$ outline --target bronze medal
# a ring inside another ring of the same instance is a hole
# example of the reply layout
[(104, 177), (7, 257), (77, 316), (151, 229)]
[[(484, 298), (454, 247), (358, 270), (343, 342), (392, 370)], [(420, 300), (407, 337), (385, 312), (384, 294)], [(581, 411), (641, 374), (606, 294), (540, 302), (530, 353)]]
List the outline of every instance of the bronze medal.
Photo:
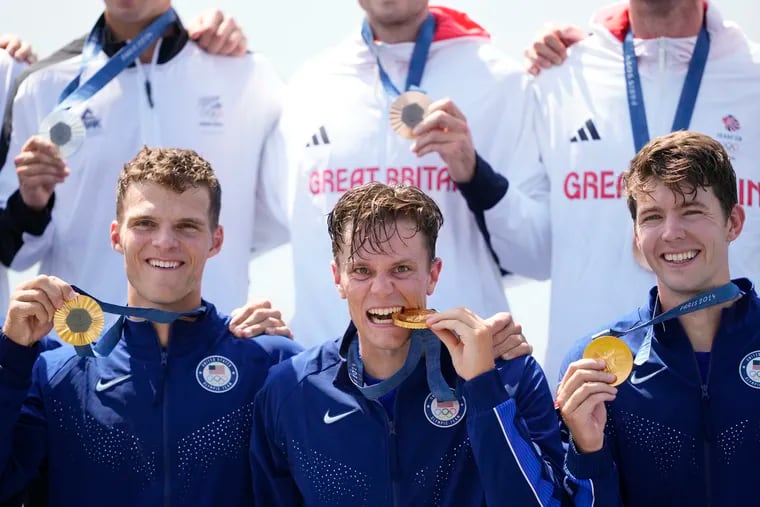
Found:
[(408, 91), (400, 95), (392, 104), (389, 113), (390, 124), (393, 130), (403, 137), (409, 139), (413, 139), (414, 135), (412, 133), (413, 129), (423, 120), (432, 101), (428, 96), (421, 92), (417, 91)]
[(593, 339), (586, 347), (583, 354), (583, 358), (587, 358), (605, 361), (606, 366), (604, 371), (616, 375), (616, 380), (610, 385), (615, 386), (622, 384), (627, 379), (631, 372), (633, 367), (633, 356), (630, 350), (624, 341), (616, 337), (607, 335)]

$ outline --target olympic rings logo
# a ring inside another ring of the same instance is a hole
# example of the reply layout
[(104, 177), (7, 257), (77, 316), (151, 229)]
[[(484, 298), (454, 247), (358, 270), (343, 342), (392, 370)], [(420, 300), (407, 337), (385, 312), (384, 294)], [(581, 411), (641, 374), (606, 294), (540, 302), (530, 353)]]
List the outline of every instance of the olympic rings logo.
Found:
[(760, 382), (760, 370), (752, 370), (748, 369), (747, 372), (748, 376), (753, 380)]
[(432, 411), (436, 417), (442, 417), (449, 418), (454, 417), (458, 413), (458, 409), (450, 409), (446, 407), (442, 408), (436, 408)]
[(208, 374), (208, 372), (205, 376), (206, 381), (213, 384), (222, 384), (226, 383), (229, 379), (227, 375), (217, 374)]

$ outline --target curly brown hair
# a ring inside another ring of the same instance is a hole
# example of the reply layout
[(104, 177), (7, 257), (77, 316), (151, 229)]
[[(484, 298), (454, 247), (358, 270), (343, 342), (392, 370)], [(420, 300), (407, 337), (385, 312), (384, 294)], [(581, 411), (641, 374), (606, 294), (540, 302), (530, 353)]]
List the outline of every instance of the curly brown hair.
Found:
[(734, 207), (738, 203), (737, 180), (729, 156), (721, 144), (709, 136), (689, 131), (678, 131), (654, 139), (644, 146), (632, 160), (629, 169), (624, 174), (624, 180), (628, 207), (633, 219), (636, 220), (637, 200), (641, 195), (650, 195), (653, 185), (658, 182), (662, 182), (677, 196), (685, 200), (687, 195), (694, 197), (698, 190), (712, 188), (727, 219)]
[[(350, 232), (350, 250), (349, 259), (353, 259), (362, 249), (381, 254), (387, 253), (386, 246), (389, 240), (396, 235), (402, 239), (408, 239), (419, 232), (424, 234), (431, 262), (435, 257), (435, 247), (439, 231), (443, 223), (442, 213), (434, 201), (417, 187), (402, 185), (388, 185), (377, 182), (373, 182), (348, 190), (338, 201), (328, 216), (328, 230), (332, 243), (332, 253), (337, 264), (344, 245), (345, 233)], [(414, 224), (414, 231), (411, 236), (403, 237), (397, 226), (399, 220), (408, 220)]]
[(118, 221), (122, 218), (123, 199), (130, 184), (141, 182), (150, 182), (158, 184), (177, 193), (182, 193), (190, 188), (207, 187), (209, 191), (210, 202), (209, 207), (209, 217), (211, 228), (215, 229), (218, 225), (221, 205), (221, 187), (209, 162), (198, 155), (195, 151), (186, 149), (158, 148), (150, 148), (144, 145), (140, 152), (131, 160), (125, 164), (119, 176), (117, 185), (116, 214)]

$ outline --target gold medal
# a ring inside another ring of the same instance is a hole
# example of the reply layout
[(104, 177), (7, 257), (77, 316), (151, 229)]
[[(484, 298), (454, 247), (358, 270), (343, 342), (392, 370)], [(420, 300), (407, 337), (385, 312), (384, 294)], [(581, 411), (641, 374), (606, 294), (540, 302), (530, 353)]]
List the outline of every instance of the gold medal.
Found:
[(394, 325), (408, 329), (427, 329), (426, 320), (427, 316), (438, 312), (434, 310), (422, 309), (408, 309), (401, 312), (394, 313), (392, 316)]
[(77, 346), (89, 344), (97, 339), (104, 327), (104, 315), (101, 308), (96, 301), (89, 297), (78, 294), (74, 299), (65, 302), (63, 306), (55, 312), (53, 321), (55, 329), (62, 340), (70, 344)]
[(415, 137), (412, 133), (413, 129), (423, 120), (432, 101), (428, 96), (421, 92), (417, 91), (407, 91), (399, 96), (392, 104), (389, 113), (390, 124), (393, 130), (403, 137), (411, 140)]
[(84, 124), (80, 118), (66, 109), (53, 112), (43, 119), (40, 125), (40, 136), (49, 140), (58, 146), (61, 156), (65, 158), (76, 152), (82, 144), (86, 136), (86, 132)]
[(630, 350), (624, 341), (616, 337), (607, 335), (593, 339), (586, 347), (583, 354), (583, 358), (587, 358), (605, 361), (606, 366), (604, 371), (616, 375), (616, 380), (610, 385), (615, 386), (623, 383), (627, 379), (631, 372), (633, 367), (633, 356)]

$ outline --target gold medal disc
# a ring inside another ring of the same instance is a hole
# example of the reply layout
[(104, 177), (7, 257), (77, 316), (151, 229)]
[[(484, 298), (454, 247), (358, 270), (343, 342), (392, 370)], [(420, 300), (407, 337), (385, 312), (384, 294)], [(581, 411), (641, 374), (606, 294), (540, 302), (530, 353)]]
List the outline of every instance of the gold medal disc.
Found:
[(89, 297), (78, 294), (74, 299), (65, 302), (63, 306), (55, 312), (53, 321), (55, 329), (62, 340), (70, 344), (77, 346), (89, 344), (97, 339), (104, 327), (104, 315), (101, 308), (96, 301)]
[(438, 312), (434, 310), (422, 309), (408, 309), (401, 312), (394, 313), (392, 316), (394, 325), (408, 329), (427, 329), (426, 320), (427, 316)]
[(585, 349), (582, 357), (599, 360), (604, 360), (606, 364), (605, 371), (616, 375), (616, 380), (610, 385), (615, 386), (622, 384), (627, 379), (631, 372), (633, 367), (633, 356), (629, 348), (621, 339), (611, 336), (601, 336), (592, 340)]
[(393, 130), (403, 137), (411, 140), (415, 137), (412, 133), (413, 129), (421, 122), (427, 113), (427, 109), (432, 103), (432, 99), (423, 93), (418, 91), (408, 91), (400, 95), (392, 104), (389, 113), (390, 124)]

